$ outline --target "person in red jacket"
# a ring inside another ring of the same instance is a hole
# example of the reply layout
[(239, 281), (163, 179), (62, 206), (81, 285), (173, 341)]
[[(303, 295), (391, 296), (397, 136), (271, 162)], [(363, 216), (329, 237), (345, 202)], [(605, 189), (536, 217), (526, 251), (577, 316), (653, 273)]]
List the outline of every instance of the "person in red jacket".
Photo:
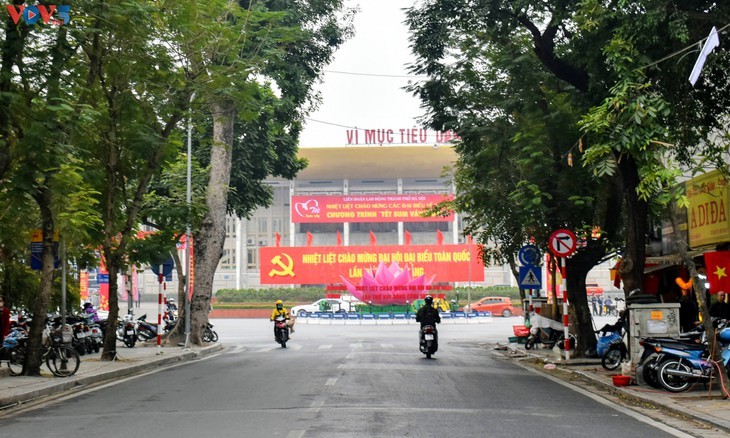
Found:
[(4, 304), (4, 300), (2, 296), (0, 296), (0, 346), (4, 338), (10, 331), (10, 313), (8, 308)]

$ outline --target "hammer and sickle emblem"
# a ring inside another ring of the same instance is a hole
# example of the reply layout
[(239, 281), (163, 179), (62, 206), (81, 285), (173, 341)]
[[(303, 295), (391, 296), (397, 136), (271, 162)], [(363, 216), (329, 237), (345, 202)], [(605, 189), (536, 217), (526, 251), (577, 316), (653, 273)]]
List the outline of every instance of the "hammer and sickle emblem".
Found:
[(271, 263), (281, 268), (281, 270), (272, 269), (268, 274), (271, 278), (276, 275), (281, 276), (290, 275), (288, 276), (294, 277), (295, 275), (293, 271), (294, 264), (292, 259), (287, 253), (281, 253), (288, 261), (287, 265), (282, 261), (282, 257), (279, 255), (277, 255), (271, 259)]

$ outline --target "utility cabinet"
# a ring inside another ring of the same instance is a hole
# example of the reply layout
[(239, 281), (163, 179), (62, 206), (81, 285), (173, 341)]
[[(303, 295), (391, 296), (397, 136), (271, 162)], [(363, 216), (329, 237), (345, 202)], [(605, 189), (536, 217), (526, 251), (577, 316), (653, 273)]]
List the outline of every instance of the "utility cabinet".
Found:
[(639, 344), (640, 338), (655, 337), (663, 337), (678, 338), (680, 333), (679, 316), (680, 303), (658, 303), (632, 304), (627, 305), (629, 312), (629, 353), (633, 369), (639, 362), (644, 348)]

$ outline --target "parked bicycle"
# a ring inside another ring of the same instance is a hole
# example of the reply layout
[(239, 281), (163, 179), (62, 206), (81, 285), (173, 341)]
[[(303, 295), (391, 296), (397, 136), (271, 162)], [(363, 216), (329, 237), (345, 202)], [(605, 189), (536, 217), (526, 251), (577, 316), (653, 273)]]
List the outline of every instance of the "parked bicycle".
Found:
[[(70, 343), (72, 334), (70, 330), (64, 331), (59, 328), (54, 330), (49, 326), (44, 331), (44, 337), (47, 341), (43, 343), (41, 361), (44, 362), (53, 375), (59, 377), (66, 377), (71, 376), (77, 372), (80, 364), (80, 358), (78, 353), (72, 348), (63, 343), (67, 338)], [(18, 336), (11, 338), (12, 340), (8, 342), (8, 337), (3, 343), (1, 358), (7, 360), (11, 375), (19, 375), (23, 374), (25, 365), (25, 360), (27, 353), (27, 336)]]

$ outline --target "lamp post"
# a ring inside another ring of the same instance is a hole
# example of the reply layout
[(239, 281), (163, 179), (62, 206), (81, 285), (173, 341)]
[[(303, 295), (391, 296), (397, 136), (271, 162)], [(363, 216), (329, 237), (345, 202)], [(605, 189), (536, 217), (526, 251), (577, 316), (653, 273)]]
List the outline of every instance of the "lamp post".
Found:
[(192, 160), (191, 162), (192, 148), (191, 140), (192, 132), (192, 103), (197, 93), (193, 92), (190, 97), (189, 104), (189, 111), (187, 139), (187, 186), (186, 195), (187, 209), (186, 246), (186, 274), (185, 279), (186, 283), (185, 288), (185, 341), (184, 348), (189, 349), (190, 327), (190, 313), (191, 309), (189, 291), (190, 291), (191, 263), (190, 251), (192, 242), (191, 227), (191, 209), (192, 191), (191, 174)]

